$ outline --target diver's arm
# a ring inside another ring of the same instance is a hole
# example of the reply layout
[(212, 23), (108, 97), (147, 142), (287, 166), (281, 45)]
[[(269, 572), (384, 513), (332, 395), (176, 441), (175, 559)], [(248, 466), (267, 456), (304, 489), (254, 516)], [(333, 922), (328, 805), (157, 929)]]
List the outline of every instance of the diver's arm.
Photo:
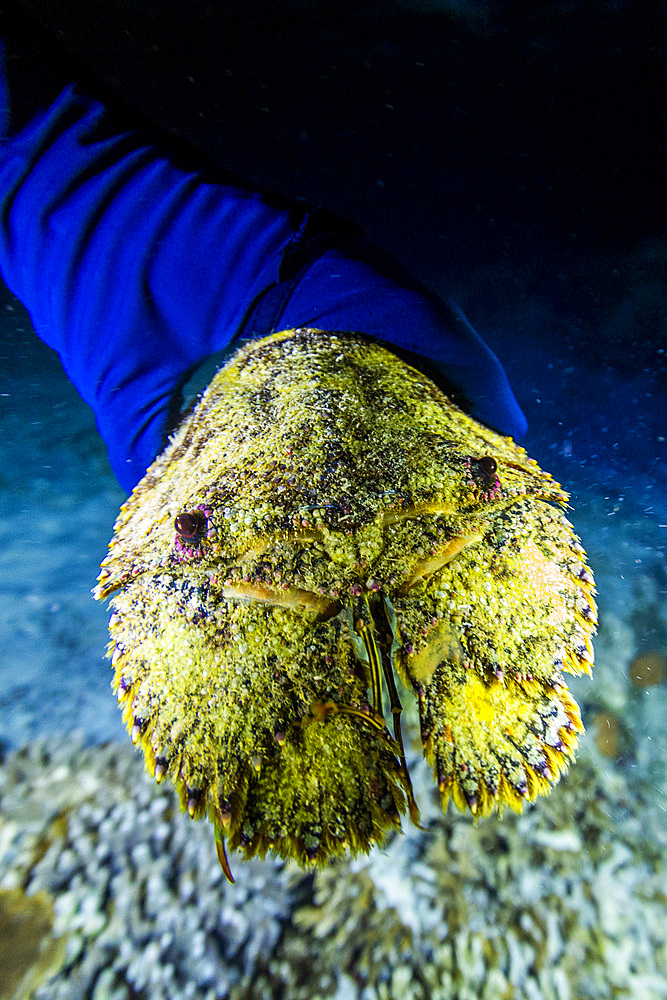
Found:
[(443, 377), (458, 386), (476, 417), (513, 436), (522, 434), (526, 424), (499, 363), (466, 321), (367, 244), (354, 227), (325, 212), (311, 211), (303, 204), (284, 205), (235, 183), (207, 179), (201, 171), (180, 167), (155, 135), (73, 78), (68, 81), (62, 65), (39, 58), (18, 32), (8, 38), (2, 107), (5, 130), (0, 145), (0, 269), (6, 283), (28, 309), (37, 334), (58, 352), (69, 378), (93, 409), (114, 470), (121, 484), (129, 491), (161, 448), (177, 417), (181, 386), (191, 369), (241, 336), (256, 336), (296, 325), (365, 332), (432, 360)]

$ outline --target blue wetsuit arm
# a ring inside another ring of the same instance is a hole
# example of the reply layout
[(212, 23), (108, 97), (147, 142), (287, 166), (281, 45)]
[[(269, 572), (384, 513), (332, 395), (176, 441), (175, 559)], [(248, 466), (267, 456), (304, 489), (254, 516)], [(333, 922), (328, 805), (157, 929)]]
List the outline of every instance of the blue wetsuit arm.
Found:
[[(376, 336), (431, 360), (445, 378), (458, 386), (475, 416), (502, 431), (519, 437), (526, 425), (500, 364), (465, 320), (366, 243), (354, 228), (300, 204), (284, 205), (235, 183), (208, 179), (202, 171), (181, 168), (153, 136), (74, 81), (62, 87), (12, 118), (12, 75), (3, 75), (4, 137), (0, 144), (0, 270), (6, 283), (27, 308), (37, 334), (58, 352), (68, 376), (93, 410), (120, 485), (131, 490), (163, 445), (177, 415), (180, 386), (193, 368), (240, 336), (264, 335), (274, 329), (308, 325), (330, 330), (353, 330)], [(22, 78), (41, 69), (25, 65)]]

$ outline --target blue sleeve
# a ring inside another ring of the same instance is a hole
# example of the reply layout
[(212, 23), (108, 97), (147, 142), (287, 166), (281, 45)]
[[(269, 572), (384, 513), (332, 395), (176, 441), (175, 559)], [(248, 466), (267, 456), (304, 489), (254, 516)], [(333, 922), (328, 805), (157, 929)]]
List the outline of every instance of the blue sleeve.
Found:
[[(265, 335), (275, 329), (309, 325), (331, 330), (352, 330), (376, 336), (431, 360), (443, 378), (457, 385), (477, 418), (517, 438), (526, 426), (500, 364), (464, 319), (370, 247), (352, 227), (302, 205), (285, 205), (234, 183), (208, 179), (201, 171), (179, 168), (150, 133), (135, 126), (73, 82), (13, 133), (11, 113), (0, 148), (0, 269), (6, 283), (28, 309), (37, 334), (58, 352), (68, 376), (93, 410), (113, 468), (123, 488), (131, 489), (163, 446), (177, 416), (180, 387), (194, 367), (241, 336)], [(11, 109), (11, 93), (1, 106)]]

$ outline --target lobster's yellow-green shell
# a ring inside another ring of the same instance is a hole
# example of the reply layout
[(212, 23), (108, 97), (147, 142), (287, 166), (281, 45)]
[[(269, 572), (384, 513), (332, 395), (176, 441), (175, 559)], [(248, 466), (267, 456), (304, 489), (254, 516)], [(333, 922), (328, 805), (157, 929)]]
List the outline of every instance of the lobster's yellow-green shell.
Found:
[(169, 776), (191, 816), (210, 815), (219, 841), (250, 855), (271, 850), (305, 863), (345, 851), (368, 850), (408, 807), (416, 815), (403, 748), (396, 674), (418, 701), (423, 745), (443, 798), (479, 815), (547, 793), (571, 760), (582, 721), (562, 675), (590, 670), (595, 616), (593, 580), (581, 546), (561, 509), (568, 495), (515, 444), (466, 416), (427, 378), (378, 344), (359, 336), (302, 329), (283, 332), (245, 346), (219, 371), (192, 412), (121, 509), (95, 596), (113, 593), (110, 653), (125, 720), (157, 780)]

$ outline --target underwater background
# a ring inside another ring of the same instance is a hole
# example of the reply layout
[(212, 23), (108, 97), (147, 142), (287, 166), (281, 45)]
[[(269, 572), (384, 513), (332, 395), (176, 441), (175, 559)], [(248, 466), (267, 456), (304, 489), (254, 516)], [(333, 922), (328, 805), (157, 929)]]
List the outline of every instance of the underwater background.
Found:
[(406, 827), (383, 850), (309, 874), (281, 861), (235, 862), (233, 887), (218, 868), (210, 828), (179, 814), (173, 793), (150, 782), (121, 725), (105, 657), (107, 612), (89, 596), (123, 495), (112, 475), (92, 415), (65, 378), (56, 355), (38, 341), (20, 304), (4, 289), (0, 298), (0, 890), (0, 969), (0, 998), (35, 995), (39, 1000), (260, 997), (353, 1000), (583, 1000), (612, 997), (663, 1000), (667, 995), (667, 732), (667, 229), (664, 211), (664, 115), (659, 112), (666, 14), (664, 4), (596, 3), (499, 4), (442, 2), (279, 4), (253, 2), (193, 5), (187, 34), (176, 0), (130, 7), (116, 0), (101, 9), (68, 0), (57, 10), (33, 0), (26, 5), (126, 101), (242, 179), (343, 210), (437, 290), (456, 299), (504, 364), (530, 427), (522, 445), (572, 493), (570, 515), (595, 571), (600, 612), (594, 676), (571, 682), (587, 728), (576, 763), (549, 797), (516, 814), (479, 821), (440, 809), (428, 767), (419, 763), (418, 737), (408, 754), (425, 830)]

